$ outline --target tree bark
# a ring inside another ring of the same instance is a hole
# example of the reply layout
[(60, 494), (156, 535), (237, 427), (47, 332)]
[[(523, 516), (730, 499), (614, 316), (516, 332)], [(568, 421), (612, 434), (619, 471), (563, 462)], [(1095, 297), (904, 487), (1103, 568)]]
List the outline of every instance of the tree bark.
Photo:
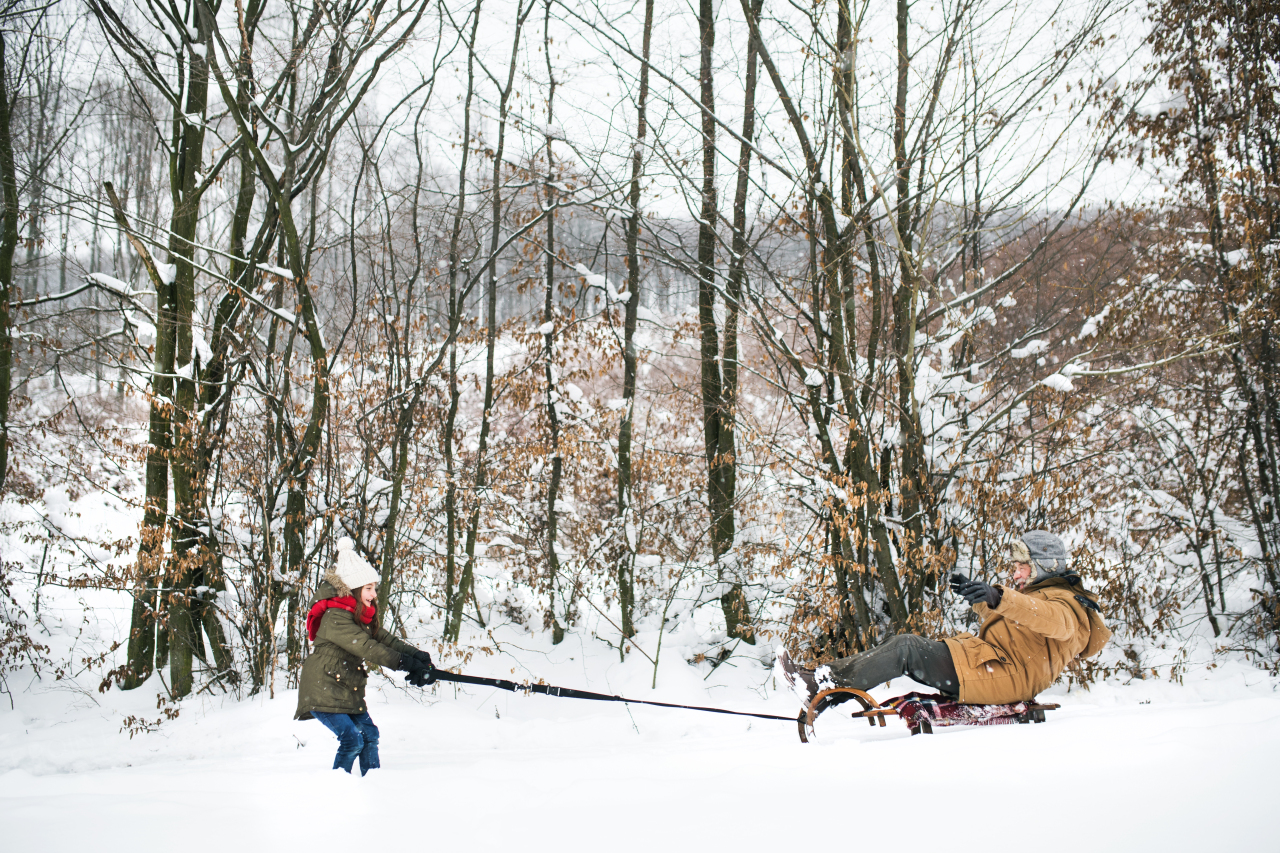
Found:
[(172, 306), (174, 302), (172, 283), (161, 275), (146, 246), (134, 235), (110, 181), (105, 186), (117, 224), (128, 237), (141, 258), (156, 293), (156, 334), (150, 396), (149, 435), (146, 463), (144, 512), (135, 572), (136, 576), (126, 668), (121, 684), (125, 690), (137, 688), (149, 677), (154, 667), (165, 666), (169, 656), (168, 630), (158, 623), (165, 609), (165, 590), (162, 586), (165, 536), (168, 517), (169, 470), (168, 459), (171, 448), (170, 416), (172, 406), (175, 336)]
[(547, 491), (546, 522), (549, 606), (546, 619), (551, 625), (553, 645), (564, 640), (564, 625), (557, 612), (556, 598), (561, 569), (557, 542), (558, 522), (557, 503), (563, 468), (560, 446), (560, 430), (554, 348), (555, 334), (554, 277), (556, 257), (555, 212), (554, 208), (556, 201), (554, 185), (555, 171), (553, 122), (556, 81), (551, 60), (551, 41), (549, 36), (550, 0), (546, 0), (544, 23), (544, 52), (549, 83), (547, 102), (547, 130), (545, 134), (545, 151), (547, 171), (543, 186), (546, 215), (544, 252), (545, 268), (545, 281), (543, 323), (547, 330), (544, 335), (544, 372), (546, 387), (545, 401), (549, 425), (549, 452), (551, 460), (551, 472)]
[(9, 99), (9, 59), (4, 31), (0, 28), (0, 194), (2, 201), (0, 228), (0, 496), (2, 496), (7, 472), (9, 440), (8, 422), (11, 392), (13, 359), (11, 303), (13, 298), (13, 259), (18, 241), (19, 200), (12, 140), (12, 109)]
[[(193, 687), (193, 654), (199, 642), (200, 627), (192, 610), (190, 590), (203, 580), (200, 522), (202, 515), (203, 495), (196, 437), (196, 369), (192, 362), (195, 291), (194, 246), (199, 218), (204, 140), (204, 118), (207, 106), (209, 75), (207, 61), (192, 52), (188, 58), (185, 102), (173, 119), (178, 131), (171, 164), (173, 209), (168, 250), (169, 262), (175, 269), (171, 295), (174, 312), (174, 361), (176, 378), (176, 395), (172, 412), (172, 467), (175, 510), (172, 533), (173, 557), (172, 591), (168, 601), (170, 644), (171, 690), (175, 697), (187, 696)], [(198, 44), (208, 47), (208, 35), (200, 19)]]
[(902, 566), (906, 572), (906, 610), (914, 615), (921, 612), (923, 591), (926, 585), (923, 556), (922, 492), (927, 488), (928, 475), (923, 450), (924, 439), (916, 393), (916, 340), (918, 321), (920, 282), (913, 256), (913, 222), (910, 186), (912, 156), (907, 149), (906, 115), (911, 61), (908, 33), (910, 3), (906, 0), (897, 0), (897, 86), (894, 111), (894, 150), (899, 277), (899, 284), (893, 301), (896, 361), (898, 377), (898, 421), (903, 440), (899, 463), (900, 516), (902, 520), (899, 548)]
[(721, 602), (727, 635), (731, 638), (753, 641), (746, 597), (739, 579), (734, 551), (735, 526), (736, 471), (733, 410), (726, 394), (720, 363), (719, 331), (715, 313), (718, 198), (716, 179), (716, 133), (714, 85), (712, 61), (715, 37), (715, 7), (712, 0), (699, 0), (702, 191), (697, 250), (698, 304), (700, 334), (701, 386), (705, 459), (707, 464), (709, 525), (712, 554), (722, 591)]
[[(449, 403), (442, 440), (446, 469), (446, 616), (444, 638), (448, 641), (457, 642), (468, 586), (460, 582), (455, 585), (457, 569), (457, 533), (459, 526), (457, 474), (454, 447), (454, 434), (460, 401), (456, 340), (449, 343)], [(472, 11), (472, 26), (468, 42), (467, 82), (463, 110), (463, 135), (458, 178), (458, 195), (453, 217), (449, 250), (449, 315), (451, 324), (458, 325), (465, 309), (458, 285), (458, 276), (462, 261), (460, 243), (467, 196), (467, 175), (469, 166), (471, 134), (471, 110), (475, 88), (475, 46), (483, 0), (478, 0)]]
[(646, 0), (645, 7), (640, 85), (637, 102), (637, 127), (633, 150), (629, 198), (631, 213), (626, 225), (627, 302), (624, 307), (623, 360), (623, 414), (619, 428), (617, 514), (622, 527), (623, 541), (617, 564), (617, 578), (621, 616), (622, 650), (626, 648), (625, 640), (634, 636), (635, 579), (634, 575), (635, 557), (639, 544), (633, 505), (633, 474), (632, 451), (638, 362), (635, 341), (639, 305), (641, 300), (638, 243), (641, 219), (640, 197), (644, 147), (648, 131), (646, 111), (649, 85), (654, 0)]

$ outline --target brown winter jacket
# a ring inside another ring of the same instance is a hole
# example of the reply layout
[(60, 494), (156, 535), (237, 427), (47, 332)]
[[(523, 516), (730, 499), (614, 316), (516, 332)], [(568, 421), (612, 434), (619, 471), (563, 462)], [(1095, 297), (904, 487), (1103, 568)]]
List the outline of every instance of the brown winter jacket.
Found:
[(1097, 612), (1078, 601), (1077, 595), (1096, 602), (1096, 595), (1084, 589), (1076, 575), (1065, 575), (1035, 583), (1020, 592), (1004, 586), (999, 606), (991, 610), (984, 602), (973, 606), (982, 621), (977, 637), (967, 633), (945, 640), (960, 680), (959, 699), (963, 703), (994, 704), (1029, 700), (1051, 685), (1070, 662), (1092, 656), (1103, 648), (1111, 635)]
[[(298, 704), (295, 719), (312, 719), (312, 712), (358, 714), (367, 711), (365, 692), (367, 676), (365, 661), (395, 670), (401, 666), (401, 656), (411, 654), (414, 648), (381, 629), (359, 624), (352, 612), (330, 607), (322, 616), (312, 652), (304, 663), (300, 677)], [(311, 603), (333, 597), (352, 595), (351, 590), (332, 572), (328, 572), (318, 587)]]

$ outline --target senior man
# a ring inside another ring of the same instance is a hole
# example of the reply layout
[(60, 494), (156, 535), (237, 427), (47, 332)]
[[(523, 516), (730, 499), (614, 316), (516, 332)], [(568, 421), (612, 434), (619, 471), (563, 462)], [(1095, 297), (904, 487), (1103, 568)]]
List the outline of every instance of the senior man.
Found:
[(940, 642), (909, 634), (894, 636), (876, 648), (808, 671), (795, 665), (784, 648), (778, 649), (776, 666), (807, 708), (819, 691), (843, 686), (866, 691), (903, 674), (965, 704), (999, 704), (1030, 700), (1053, 683), (1068, 664), (1100, 652), (1112, 634), (1102, 622), (1095, 594), (1085, 589), (1078, 574), (1069, 570), (1066, 548), (1058, 536), (1038, 529), (1020, 535), (1010, 546), (1010, 584), (992, 585), (953, 573), (950, 588), (968, 601), (982, 621), (977, 636), (966, 632)]

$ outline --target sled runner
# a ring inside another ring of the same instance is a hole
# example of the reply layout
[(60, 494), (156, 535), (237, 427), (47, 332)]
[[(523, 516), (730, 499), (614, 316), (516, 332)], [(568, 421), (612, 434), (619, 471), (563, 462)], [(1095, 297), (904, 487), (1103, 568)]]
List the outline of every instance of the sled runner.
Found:
[(886, 716), (899, 716), (909, 728), (912, 734), (931, 734), (934, 728), (958, 725), (992, 725), (1045, 722), (1045, 712), (1059, 708), (1059, 704), (1042, 704), (1034, 701), (995, 705), (977, 705), (960, 703), (938, 694), (911, 693), (889, 699), (882, 705), (865, 692), (852, 688), (835, 688), (819, 692), (796, 720), (801, 743), (808, 743), (818, 716), (831, 707), (853, 700), (861, 704), (862, 710), (853, 712), (852, 718), (866, 718), (870, 726), (886, 726)]

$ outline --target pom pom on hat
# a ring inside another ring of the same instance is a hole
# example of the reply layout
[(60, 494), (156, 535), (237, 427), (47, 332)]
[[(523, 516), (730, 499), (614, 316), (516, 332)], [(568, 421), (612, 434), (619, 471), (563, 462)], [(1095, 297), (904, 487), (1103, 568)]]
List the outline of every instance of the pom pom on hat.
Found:
[(381, 580), (379, 574), (371, 567), (369, 563), (356, 553), (353, 540), (348, 537), (341, 537), (335, 545), (336, 550), (334, 571), (338, 578), (353, 591), (371, 583), (377, 583)]

